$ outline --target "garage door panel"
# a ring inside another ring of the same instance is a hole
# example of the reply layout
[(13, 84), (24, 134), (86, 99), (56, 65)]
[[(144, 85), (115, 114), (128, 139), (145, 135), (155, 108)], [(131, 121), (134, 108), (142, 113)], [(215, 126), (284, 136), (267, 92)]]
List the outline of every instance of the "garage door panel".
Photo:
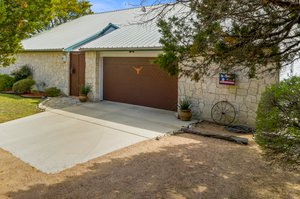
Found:
[(178, 81), (177, 77), (171, 77), (164, 71), (155, 65), (151, 64), (151, 58), (104, 58), (104, 73), (103, 77), (104, 89), (104, 99), (107, 100), (139, 105), (171, 110), (176, 110), (178, 93)]

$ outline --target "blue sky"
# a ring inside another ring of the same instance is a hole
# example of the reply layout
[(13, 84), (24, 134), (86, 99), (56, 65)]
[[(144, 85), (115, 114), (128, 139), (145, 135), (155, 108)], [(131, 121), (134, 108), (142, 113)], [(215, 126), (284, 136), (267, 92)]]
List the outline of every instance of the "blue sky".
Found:
[[(90, 2), (92, 5), (92, 9), (94, 12), (98, 12), (109, 11), (114, 10), (127, 8), (134, 7), (140, 4), (141, 0), (90, 0)], [(148, 0), (142, 5), (148, 5), (153, 2), (155, 2), (155, 0)]]

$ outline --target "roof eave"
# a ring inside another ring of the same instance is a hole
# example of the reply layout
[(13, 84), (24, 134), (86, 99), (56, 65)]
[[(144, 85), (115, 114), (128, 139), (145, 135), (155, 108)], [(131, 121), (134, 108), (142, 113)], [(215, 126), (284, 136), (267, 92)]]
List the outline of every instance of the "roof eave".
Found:
[(131, 47), (129, 48), (80, 48), (80, 51), (162, 51), (162, 47)]
[(55, 49), (22, 49), (21, 52), (63, 52), (64, 50), (64, 48), (59, 48)]

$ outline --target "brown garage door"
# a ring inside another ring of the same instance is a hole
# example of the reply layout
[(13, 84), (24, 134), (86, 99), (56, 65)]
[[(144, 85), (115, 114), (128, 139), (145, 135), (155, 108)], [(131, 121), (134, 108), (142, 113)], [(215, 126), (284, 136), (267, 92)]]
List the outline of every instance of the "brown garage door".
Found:
[(178, 88), (178, 81), (177, 77), (171, 77), (164, 71), (157, 66), (150, 63), (151, 58), (104, 58), (103, 78), (104, 90), (104, 100), (114, 101), (157, 108), (169, 110), (176, 110), (177, 106)]

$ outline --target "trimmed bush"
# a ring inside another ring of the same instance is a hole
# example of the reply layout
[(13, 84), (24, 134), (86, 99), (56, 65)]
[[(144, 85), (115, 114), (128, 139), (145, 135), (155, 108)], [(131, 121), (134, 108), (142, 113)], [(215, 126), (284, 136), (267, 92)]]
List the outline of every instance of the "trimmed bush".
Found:
[(12, 88), (13, 84), (15, 83), (15, 79), (12, 77), (8, 75), (2, 74), (0, 74), (0, 91), (4, 91)]
[(281, 157), (284, 157), (285, 161), (292, 162), (290, 163), (300, 162), (300, 77), (293, 77), (289, 79), (272, 86), (266, 89), (262, 96), (258, 106), (256, 122), (256, 140), (258, 144), (268, 151), (276, 154), (280, 154)]
[(35, 81), (29, 78), (30, 79), (26, 79), (20, 80), (15, 83), (14, 84), (12, 88), (13, 91), (18, 94), (30, 93), (31, 89), (31, 88), (35, 83)]
[(16, 70), (11, 73), (11, 74), (15, 79), (17, 81), (28, 78), (28, 77), (32, 77), (32, 72), (30, 68), (26, 65), (24, 66), (23, 66), (19, 69)]
[(56, 97), (60, 95), (61, 94), (61, 90), (55, 87), (49, 87), (51, 88), (46, 88), (45, 91), (46, 96), (51, 97)]

